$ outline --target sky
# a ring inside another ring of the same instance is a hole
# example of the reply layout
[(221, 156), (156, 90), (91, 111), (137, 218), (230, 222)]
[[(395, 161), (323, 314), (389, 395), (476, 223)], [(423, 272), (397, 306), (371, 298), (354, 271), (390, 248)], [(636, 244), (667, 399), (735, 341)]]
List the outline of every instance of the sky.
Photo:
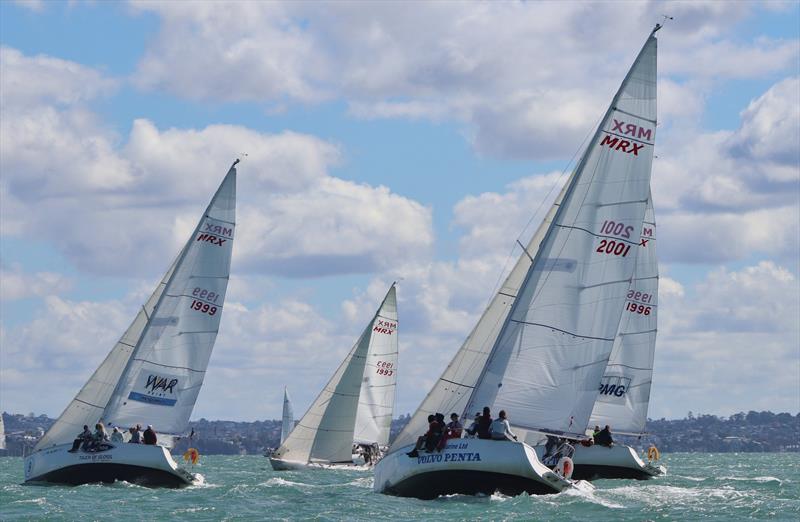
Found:
[(400, 357), (395, 415), (413, 412), (476, 322), (503, 275), (520, 253), (513, 246), (531, 236), (654, 24), (672, 15), (659, 37), (659, 115), (652, 189), (659, 234), (659, 329), (649, 417), (683, 418), (688, 412), (724, 415), (747, 410), (800, 411), (800, 4), (796, 2), (254, 2), (58, 1), (0, 1), (0, 411), (58, 415), (114, 345), (177, 253), (233, 160), (239, 157), (237, 231), (229, 288), (219, 336), (192, 418), (251, 420), (280, 417), (283, 387), (288, 386), (297, 413), (304, 412), (356, 340), (392, 282), (398, 281)]

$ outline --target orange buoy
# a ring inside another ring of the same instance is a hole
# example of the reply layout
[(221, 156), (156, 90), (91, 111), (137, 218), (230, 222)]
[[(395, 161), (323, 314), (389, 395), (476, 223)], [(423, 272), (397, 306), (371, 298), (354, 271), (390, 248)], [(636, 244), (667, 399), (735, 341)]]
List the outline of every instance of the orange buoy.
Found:
[(191, 462), (192, 466), (196, 464), (199, 458), (199, 453), (197, 449), (193, 448), (189, 448), (183, 455), (184, 461)]

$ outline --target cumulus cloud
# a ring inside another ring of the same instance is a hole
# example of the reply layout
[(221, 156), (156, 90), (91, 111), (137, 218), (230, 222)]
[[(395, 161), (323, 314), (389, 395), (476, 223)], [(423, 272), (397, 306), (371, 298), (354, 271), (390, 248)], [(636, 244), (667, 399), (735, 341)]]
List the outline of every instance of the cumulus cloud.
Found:
[(9, 268), (0, 268), (0, 301), (13, 301), (33, 297), (42, 297), (48, 295), (55, 295), (66, 292), (72, 288), (72, 281), (64, 275), (52, 272), (44, 272), (28, 273), (23, 271), (21, 265), (14, 265)]
[[(210, 125), (201, 129), (159, 129), (152, 121), (136, 119), (126, 140), (104, 127), (82, 101), (100, 93), (90, 89), (79, 96), (68, 96), (56, 103), (49, 91), (28, 96), (22, 104), (11, 103), (0, 123), (2, 194), (10, 203), (2, 208), (4, 234), (24, 234), (50, 241), (83, 271), (108, 274), (142, 274), (163, 269), (168, 262), (163, 253), (178, 251), (233, 158), (242, 157), (239, 180), (239, 223), (235, 262), (252, 271), (307, 276), (376, 271), (395, 261), (425, 255), (433, 240), (431, 210), (388, 189), (337, 179), (328, 172), (341, 160), (339, 147), (313, 136), (289, 132), (265, 134), (236, 125)], [(56, 82), (60, 73), (70, 81), (76, 75), (90, 83), (98, 72), (46, 57), (28, 57), (7, 49), (13, 59), (4, 63), (3, 88), (21, 71), (40, 82)], [(82, 102), (69, 104), (76, 97)]]
[(747, 409), (767, 409), (775, 411), (796, 411), (800, 408), (797, 372), (800, 367), (798, 348), (800, 341), (797, 319), (800, 314), (799, 288), (796, 274), (770, 261), (764, 261), (737, 271), (724, 268), (715, 269), (686, 293), (660, 293), (659, 332), (656, 355), (652, 409), (668, 417), (681, 417), (689, 410), (728, 414)]
[[(657, 2), (623, 3), (427, 3), (410, 10), (401, 2), (308, 4), (301, 2), (236, 3), (134, 2), (135, 9), (156, 12), (162, 20), (161, 31), (139, 64), (135, 80), (145, 89), (163, 89), (188, 98), (270, 103), (311, 103), (332, 99), (344, 99), (355, 117), (372, 118), (448, 119), (465, 124), (480, 153), (527, 158), (553, 158), (572, 152), (600, 115), (634, 57), (650, 23), (659, 19), (663, 9)], [(663, 83), (662, 116), (694, 115), (715, 82), (733, 78), (756, 78), (792, 67), (798, 58), (797, 42), (762, 39), (745, 43), (728, 39), (728, 31), (758, 8), (754, 3), (693, 2), (671, 5), (671, 13), (681, 22), (668, 25), (660, 59)], [(682, 96), (671, 96), (689, 75), (693, 79), (692, 89), (683, 89)]]

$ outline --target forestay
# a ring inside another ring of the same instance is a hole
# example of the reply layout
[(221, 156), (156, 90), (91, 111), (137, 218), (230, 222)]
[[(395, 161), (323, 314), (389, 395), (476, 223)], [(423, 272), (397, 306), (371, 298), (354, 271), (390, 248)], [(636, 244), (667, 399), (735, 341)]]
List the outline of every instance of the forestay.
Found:
[(641, 243), (638, 248), (634, 277), (627, 294), (622, 317), (609, 361), (599, 387), (599, 394), (589, 422), (589, 427), (610, 425), (615, 433), (641, 434), (645, 431), (651, 386), (657, 328), (658, 286), (658, 265), (656, 251), (656, 227), (651, 197), (648, 202), (642, 233)]
[[(397, 315), (395, 288), (393, 284), (380, 307), (342, 363), (285, 441), (276, 451), (272, 458), (295, 462), (343, 463), (352, 461), (352, 452), (357, 414), (362, 393), (362, 384), (366, 375), (365, 369), (377, 371), (377, 367), (367, 366), (372, 344), (383, 347), (379, 353), (392, 353), (385, 338), (396, 337)], [(376, 384), (391, 381), (393, 386), (393, 375), (385, 375), (372, 372)]]
[(294, 426), (294, 416), (293, 407), (288, 392), (288, 390), (285, 386), (284, 393), (282, 419), (280, 442), (282, 444), (286, 439)]
[(656, 38), (651, 34), (627, 75), (579, 164), (574, 177), (534, 260), (468, 404), (467, 411), (475, 411), (485, 405), (507, 410), (512, 424), (526, 429), (582, 436), (597, 395), (599, 384), (613, 345), (633, 271), (648, 197), (656, 121)]
[(376, 444), (383, 446), (388, 444), (394, 406), (398, 365), (398, 349), (396, 291), (393, 284), (386, 297), (381, 314), (373, 328), (373, 333), (367, 356), (359, 400), (353, 439), (356, 443)]
[[(419, 434), (424, 433), (428, 425), (427, 417), (431, 414), (442, 413), (446, 415), (464, 412), (470, 395), (476, 384), (492, 348), (513, 304), (526, 273), (555, 214), (574, 175), (574, 172), (569, 178), (541, 223), (525, 247), (513, 267), (481, 316), (477, 323), (456, 354), (404, 428), (393, 441), (390, 451), (394, 451), (415, 442)], [(471, 419), (467, 411), (462, 421), (468, 425)]]

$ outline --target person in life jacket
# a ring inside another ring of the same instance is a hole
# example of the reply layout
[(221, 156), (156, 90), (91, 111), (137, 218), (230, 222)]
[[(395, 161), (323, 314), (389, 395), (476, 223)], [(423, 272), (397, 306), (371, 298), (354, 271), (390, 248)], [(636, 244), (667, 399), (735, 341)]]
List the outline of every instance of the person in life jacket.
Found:
[(612, 438), (609, 425), (606, 425), (604, 429), (597, 433), (594, 438), (594, 442), (599, 445), (607, 447), (613, 447), (613, 438)]
[(425, 434), (419, 437), (413, 450), (407, 453), (408, 456), (414, 458), (418, 456), (418, 451), (424, 447), (430, 451), (435, 448), (442, 431), (442, 426), (437, 420), (437, 416), (432, 414), (428, 416), (429, 428)]
[(483, 413), (479, 421), (478, 430), (478, 439), (491, 439), (490, 426), (491, 428), (492, 420), (490, 410), (488, 406), (483, 408)]

